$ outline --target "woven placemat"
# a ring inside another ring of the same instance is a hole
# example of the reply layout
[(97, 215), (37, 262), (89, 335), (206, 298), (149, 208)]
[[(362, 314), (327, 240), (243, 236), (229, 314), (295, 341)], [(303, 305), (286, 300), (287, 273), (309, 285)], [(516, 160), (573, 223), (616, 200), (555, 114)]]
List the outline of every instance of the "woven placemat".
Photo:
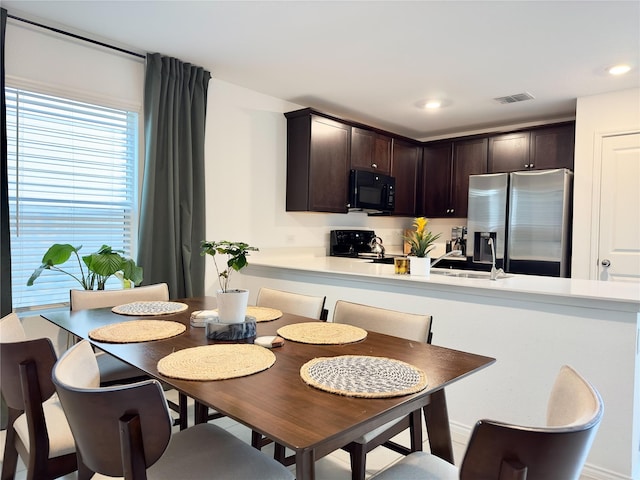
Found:
[[(275, 320), (281, 317), (283, 313), (277, 309), (266, 307), (248, 306), (246, 310), (246, 316), (249, 316), (255, 318), (256, 322), (263, 322)], [(213, 311), (217, 313), (217, 309)]]
[(228, 379), (250, 375), (268, 369), (275, 363), (276, 357), (270, 350), (257, 345), (249, 344), (216, 344), (185, 349), (173, 353), (161, 359), (157, 365), (159, 373), (168, 377), (186, 380), (210, 381)]
[(361, 328), (349, 325), (330, 322), (303, 322), (284, 326), (278, 329), (277, 333), (285, 339), (302, 343), (317, 344), (340, 344), (353, 343), (364, 339), (367, 335), (367, 331)]
[(115, 313), (124, 315), (147, 316), (151, 316), (178, 313), (187, 309), (188, 305), (180, 302), (158, 301), (139, 301), (113, 307), (112, 310)]
[(282, 311), (272, 308), (267, 307), (251, 306), (247, 307), (246, 315), (250, 316), (255, 318), (257, 322), (261, 322), (275, 320), (279, 318), (283, 315)]
[(300, 370), (300, 374), (305, 383), (324, 391), (345, 396), (367, 398), (384, 398), (402, 396), (418, 392), (426, 388), (427, 384), (426, 374), (421, 370), (407, 363), (397, 360), (381, 357), (345, 355), (336, 357), (316, 358), (304, 364)]
[(89, 332), (89, 337), (94, 340), (107, 343), (134, 343), (165, 339), (176, 336), (184, 332), (187, 328), (184, 324), (177, 322), (161, 320), (133, 320), (100, 327)]

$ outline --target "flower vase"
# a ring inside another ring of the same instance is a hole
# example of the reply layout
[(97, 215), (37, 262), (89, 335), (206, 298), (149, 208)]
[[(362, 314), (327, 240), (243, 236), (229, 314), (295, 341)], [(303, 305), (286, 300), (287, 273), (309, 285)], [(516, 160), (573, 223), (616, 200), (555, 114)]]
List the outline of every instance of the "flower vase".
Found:
[(430, 268), (431, 260), (429, 256), (421, 257), (409, 256), (409, 265), (410, 275), (415, 276), (430, 277)]
[(228, 324), (233, 323), (240, 323), (245, 321), (246, 312), (248, 303), (249, 294), (249, 290), (239, 290), (229, 290), (225, 292), (221, 291), (217, 291), (217, 297), (218, 317), (220, 322)]

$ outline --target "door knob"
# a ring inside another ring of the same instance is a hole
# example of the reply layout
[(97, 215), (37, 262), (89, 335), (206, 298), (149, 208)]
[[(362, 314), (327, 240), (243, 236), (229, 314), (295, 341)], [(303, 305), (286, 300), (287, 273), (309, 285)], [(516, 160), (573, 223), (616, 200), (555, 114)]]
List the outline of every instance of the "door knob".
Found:
[(609, 267), (611, 264), (610, 260), (606, 259), (605, 259), (601, 261), (601, 265), (604, 267)]

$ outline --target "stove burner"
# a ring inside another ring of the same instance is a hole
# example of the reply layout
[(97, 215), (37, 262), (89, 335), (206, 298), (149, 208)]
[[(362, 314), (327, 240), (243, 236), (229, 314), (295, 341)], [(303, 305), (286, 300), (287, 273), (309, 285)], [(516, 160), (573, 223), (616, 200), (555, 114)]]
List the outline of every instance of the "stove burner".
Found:
[(330, 256), (357, 257), (361, 254), (371, 254), (370, 241), (376, 236), (374, 231), (366, 230), (332, 230), (330, 234)]

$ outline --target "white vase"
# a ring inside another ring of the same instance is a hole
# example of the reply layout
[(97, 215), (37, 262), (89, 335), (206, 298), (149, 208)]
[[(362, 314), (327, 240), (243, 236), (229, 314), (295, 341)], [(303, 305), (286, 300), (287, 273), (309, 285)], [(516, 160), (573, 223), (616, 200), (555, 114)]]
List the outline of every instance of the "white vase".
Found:
[(217, 293), (217, 300), (218, 316), (221, 323), (240, 323), (245, 321), (246, 312), (248, 303), (249, 294), (249, 290), (228, 290), (227, 292), (219, 291)]
[(430, 268), (431, 260), (429, 256), (421, 257), (409, 256), (409, 265), (410, 275), (415, 276), (430, 277)]

